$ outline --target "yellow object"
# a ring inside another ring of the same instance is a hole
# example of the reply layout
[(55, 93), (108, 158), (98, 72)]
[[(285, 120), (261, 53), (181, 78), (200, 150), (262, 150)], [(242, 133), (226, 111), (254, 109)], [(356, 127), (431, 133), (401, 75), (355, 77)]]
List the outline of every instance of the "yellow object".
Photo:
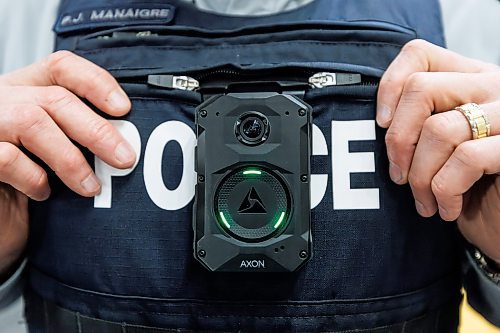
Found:
[(500, 329), (492, 325), (488, 322), (479, 314), (473, 309), (469, 306), (466, 299), (464, 299), (461, 309), (461, 313), (460, 328), (459, 333), (500, 333)]
[(467, 119), (471, 127), (473, 139), (477, 139), (484, 138), (490, 136), (491, 127), (487, 117), (485, 113), (478, 104), (474, 103), (469, 103), (455, 108), (456, 110), (461, 112)]

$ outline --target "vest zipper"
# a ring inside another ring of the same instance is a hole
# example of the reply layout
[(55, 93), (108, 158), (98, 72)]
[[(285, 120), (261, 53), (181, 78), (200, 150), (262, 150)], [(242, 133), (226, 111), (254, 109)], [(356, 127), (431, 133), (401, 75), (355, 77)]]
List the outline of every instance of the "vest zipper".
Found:
[(148, 75), (147, 80), (147, 84), (158, 87), (184, 90), (193, 91), (200, 87), (199, 81), (193, 78), (188, 76), (183, 76), (165, 75), (159, 74), (161, 75)]
[[(163, 74), (147, 75), (147, 84), (152, 86), (173, 89), (192, 91), (202, 88), (201, 81), (215, 74), (221, 74), (241, 77), (241, 72), (230, 70), (217, 70), (206, 74), (202, 74), (195, 79), (194, 77), (184, 75), (179, 76)], [(351, 73), (317, 72), (307, 78), (307, 82), (299, 82), (308, 85), (313, 88), (322, 88), (331, 86), (371, 84), (376, 84), (376, 82), (367, 81), (363, 82), (361, 74)]]
[(349, 85), (354, 85), (361, 84), (362, 82), (361, 74), (349, 73), (340, 73), (322, 72), (313, 74), (309, 79), (308, 82), (312, 87), (317, 88), (322, 88), (330, 86)]
[(97, 36), (96, 39), (100, 39), (105, 40), (120, 38), (130, 38), (132, 37), (137, 38), (158, 37), (159, 35), (158, 33), (154, 33), (151, 31), (142, 31), (134, 32), (120, 31), (116, 31), (109, 35), (105, 35)]

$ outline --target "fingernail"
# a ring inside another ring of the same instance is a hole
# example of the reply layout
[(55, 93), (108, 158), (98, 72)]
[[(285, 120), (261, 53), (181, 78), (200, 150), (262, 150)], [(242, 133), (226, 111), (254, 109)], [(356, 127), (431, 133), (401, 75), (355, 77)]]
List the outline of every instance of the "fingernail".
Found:
[(132, 163), (135, 161), (136, 155), (132, 147), (126, 142), (121, 142), (116, 148), (114, 153), (117, 160), (124, 164), (127, 164)]
[(51, 192), (51, 190), (49, 186), (45, 187), (40, 193), (32, 194), (28, 194), (28, 196), (32, 199), (36, 201), (43, 201), (47, 200), (50, 196)]
[(109, 94), (107, 101), (112, 108), (115, 109), (124, 109), (128, 107), (129, 105), (129, 101), (127, 97), (121, 91), (117, 90), (116, 90)]
[(399, 184), (403, 178), (401, 169), (395, 164), (391, 162), (390, 163), (389, 171), (392, 181)]
[(43, 201), (47, 200), (50, 197), (51, 193), (51, 189), (48, 185), (43, 191), (40, 196), (40, 200)]
[(418, 213), (423, 216), (426, 216), (427, 209), (426, 208), (422, 203), (417, 200), (415, 200), (415, 205)]
[(92, 173), (90, 175), (81, 182), (83, 189), (89, 193), (94, 193), (99, 191), (100, 185), (99, 181), (96, 176)]
[(391, 119), (392, 115), (391, 109), (386, 105), (381, 105), (378, 110), (379, 118), (379, 124), (382, 125), (386, 124)]

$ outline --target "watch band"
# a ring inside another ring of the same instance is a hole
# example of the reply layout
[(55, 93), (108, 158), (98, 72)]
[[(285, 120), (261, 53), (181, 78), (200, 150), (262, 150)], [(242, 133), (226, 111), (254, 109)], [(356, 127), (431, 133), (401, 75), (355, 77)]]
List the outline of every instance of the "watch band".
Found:
[(474, 249), (472, 254), (474, 258), (483, 272), (495, 283), (500, 286), (500, 269), (499, 264), (494, 261), (486, 256), (478, 249)]

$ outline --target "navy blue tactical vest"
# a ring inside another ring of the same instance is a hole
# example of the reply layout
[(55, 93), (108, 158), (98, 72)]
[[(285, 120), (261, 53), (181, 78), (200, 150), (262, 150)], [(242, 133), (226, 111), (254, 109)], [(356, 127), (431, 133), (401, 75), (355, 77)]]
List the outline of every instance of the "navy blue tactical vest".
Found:
[[(375, 100), (378, 80), (405, 43), (412, 39), (422, 38), (443, 46), (440, 10), (436, 0), (318, 0), (293, 11), (261, 17), (232, 17), (203, 12), (188, 4), (170, 0), (63, 0), (55, 27), (58, 49), (71, 50), (110, 71), (122, 84), (132, 101), (132, 113), (113, 122), (139, 152), (138, 162), (134, 169), (122, 171), (111, 168), (84, 150), (103, 184), (103, 191), (95, 198), (83, 198), (71, 192), (52, 173), (49, 180), (54, 192), (48, 201), (30, 205), (31, 221), (29, 287), (42, 298), (81, 315), (117, 322), (191, 330), (276, 332), (343, 331), (384, 326), (417, 318), (429, 312), (449, 308), (456, 314), (460, 284), (459, 263), (462, 252), (455, 226), (437, 218), (425, 219), (418, 216), (409, 187), (396, 185), (390, 181), (384, 141), (385, 132), (375, 124)], [(193, 258), (192, 207), (196, 177), (194, 170), (194, 110), (201, 100), (199, 92), (147, 85), (147, 75), (162, 74), (194, 77), (199, 80), (228, 68), (239, 76), (254, 71), (268, 72), (270, 78), (279, 70), (307, 73), (360, 73), (364, 80), (352, 85), (336, 85), (309, 89), (302, 98), (313, 107), (314, 124), (311, 197), (314, 258), (296, 273), (210, 273)]]

